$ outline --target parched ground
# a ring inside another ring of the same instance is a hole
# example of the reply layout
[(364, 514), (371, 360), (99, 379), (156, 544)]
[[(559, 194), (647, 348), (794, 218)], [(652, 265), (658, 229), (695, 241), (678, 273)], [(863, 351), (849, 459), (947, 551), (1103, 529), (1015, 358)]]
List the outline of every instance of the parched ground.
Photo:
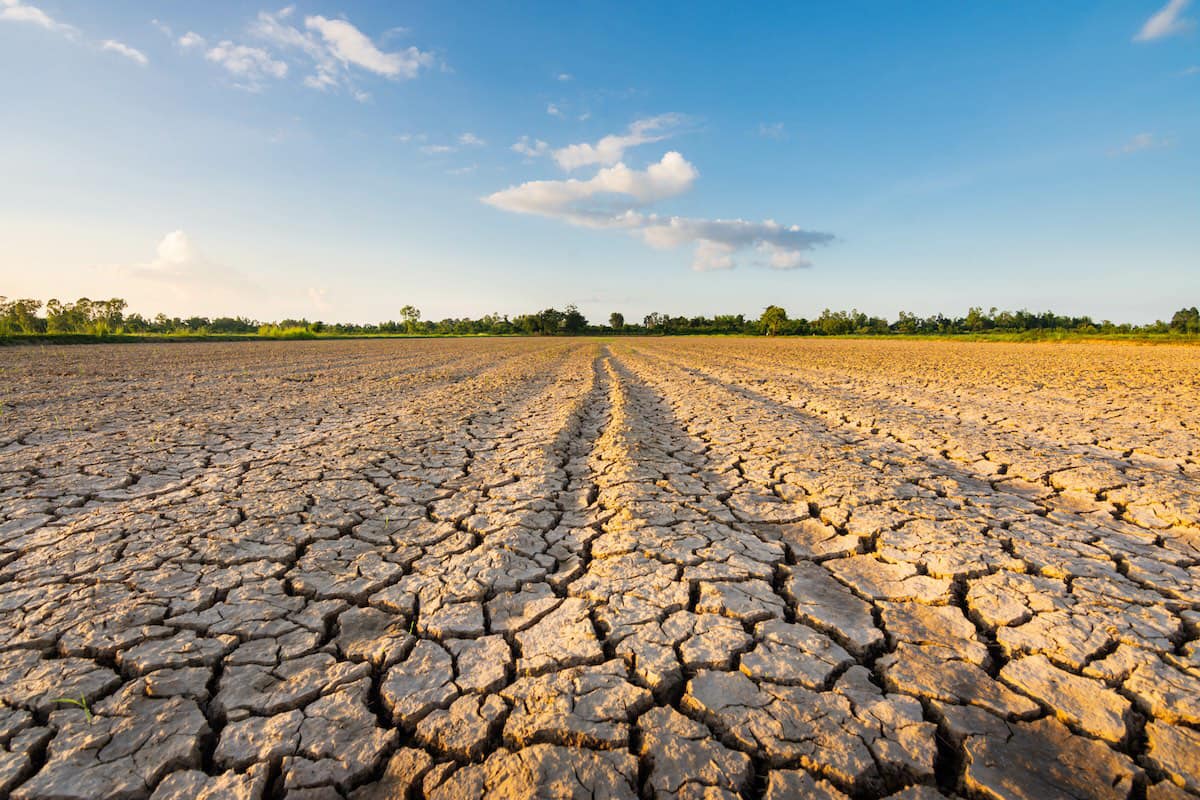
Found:
[(1200, 791), (1200, 348), (700, 339), (546, 340), (189, 344), (0, 349), (0, 795), (16, 798), (618, 798), (1183, 798)]

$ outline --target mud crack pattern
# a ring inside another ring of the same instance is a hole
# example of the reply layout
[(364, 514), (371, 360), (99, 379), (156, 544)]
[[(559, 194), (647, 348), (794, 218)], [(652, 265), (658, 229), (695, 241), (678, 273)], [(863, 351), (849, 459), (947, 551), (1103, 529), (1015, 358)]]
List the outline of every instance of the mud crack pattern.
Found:
[(191, 344), (0, 349), (0, 795), (16, 798), (671, 798), (1183, 798), (1200, 792), (1200, 348), (884, 342), (648, 339), (607, 341), (547, 340)]

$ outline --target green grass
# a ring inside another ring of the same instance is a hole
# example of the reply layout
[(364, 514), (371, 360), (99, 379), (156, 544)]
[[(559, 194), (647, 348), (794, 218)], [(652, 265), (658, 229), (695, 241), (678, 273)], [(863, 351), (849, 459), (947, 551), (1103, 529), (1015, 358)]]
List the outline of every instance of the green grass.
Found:
[(94, 718), (87, 701), (82, 694), (79, 698), (74, 698), (62, 697), (56, 698), (51, 702), (73, 705), (83, 710), (86, 719), (88, 723), (92, 722)]
[[(315, 333), (303, 328), (280, 329), (270, 325), (271, 330), (254, 333), (232, 334), (196, 333), (142, 334), (34, 334), (0, 335), (0, 346), (31, 344), (61, 344), (211, 342), (301, 340), (506, 338), (521, 337), (525, 334), (383, 333)], [(1096, 333), (1033, 330), (1021, 332), (993, 332), (937, 334), (847, 334), (828, 336), (806, 335), (769, 337), (780, 340), (805, 340), (818, 339), (999, 342), (1039, 342), (1060, 343), (1083, 342), (1122, 342), (1138, 344), (1200, 344), (1200, 334), (1161, 333)], [(741, 338), (769, 338), (756, 334), (745, 333), (679, 334), (615, 334), (608, 331), (580, 335), (605, 342), (662, 336)]]

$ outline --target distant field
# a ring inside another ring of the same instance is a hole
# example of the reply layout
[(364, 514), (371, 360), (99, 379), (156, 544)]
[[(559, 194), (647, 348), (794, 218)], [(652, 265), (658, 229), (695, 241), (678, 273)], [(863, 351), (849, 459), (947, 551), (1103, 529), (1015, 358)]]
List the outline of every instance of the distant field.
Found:
[[(410, 334), (394, 333), (360, 334), (314, 333), (301, 330), (264, 335), (252, 334), (179, 333), (161, 334), (24, 334), (0, 335), (0, 346), (49, 344), (62, 345), (137, 343), (164, 343), (308, 340), (466, 338), (517, 338), (526, 334)], [(1084, 333), (1072, 331), (1036, 331), (938, 334), (901, 334), (810, 336), (786, 336), (780, 338), (809, 340), (920, 341), (994, 342), (1026, 343), (1033, 342), (1066, 343), (1095, 342), (1124, 342), (1134, 344), (1200, 344), (1200, 335), (1174, 332), (1162, 333)], [(657, 333), (617, 333), (609, 331), (585, 335), (617, 340), (657, 337)], [(718, 338), (756, 338), (761, 334), (700, 334), (672, 333), (667, 335), (701, 339)]]
[(24, 800), (67, 797), (431, 797), (523, 796), (550, 785), (562, 797), (892, 797), (1183, 797), (1200, 785), (1200, 347), (879, 339), (612, 337), (219, 342), (0, 348), (0, 795)]

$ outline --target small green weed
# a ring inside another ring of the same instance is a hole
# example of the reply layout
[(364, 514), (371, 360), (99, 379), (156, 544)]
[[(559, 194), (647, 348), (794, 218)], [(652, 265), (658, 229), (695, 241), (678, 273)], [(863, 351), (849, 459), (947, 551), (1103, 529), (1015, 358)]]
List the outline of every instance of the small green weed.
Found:
[(56, 703), (63, 703), (76, 706), (82, 709), (89, 724), (93, 721), (93, 716), (85, 696), (82, 695), (78, 698), (59, 697), (52, 701)]

